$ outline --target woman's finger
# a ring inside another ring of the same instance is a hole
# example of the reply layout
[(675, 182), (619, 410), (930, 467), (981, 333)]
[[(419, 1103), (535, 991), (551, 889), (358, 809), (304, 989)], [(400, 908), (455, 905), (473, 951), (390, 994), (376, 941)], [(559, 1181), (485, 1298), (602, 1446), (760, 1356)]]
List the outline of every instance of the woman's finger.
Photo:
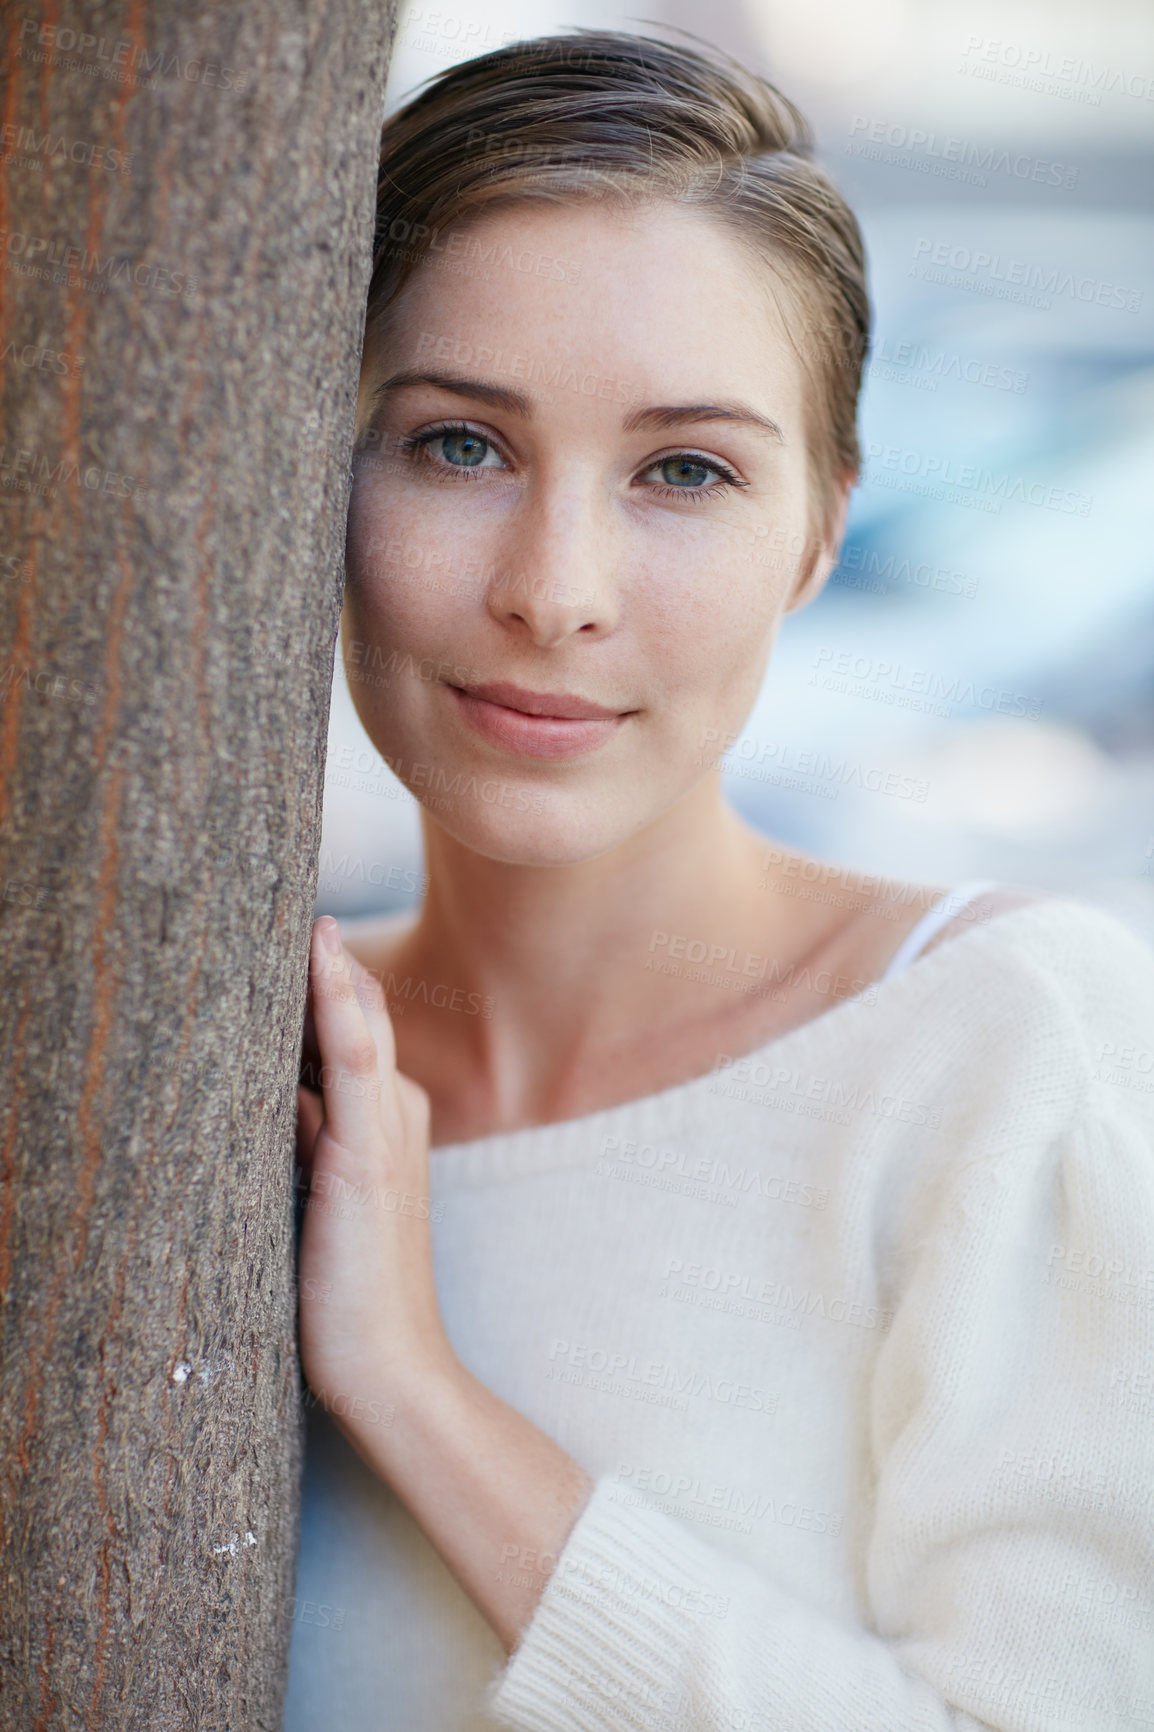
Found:
[(402, 1126), (396, 1094), (393, 1038), (379, 983), (349, 957), (342, 947), (335, 920), (326, 916), (314, 923), (310, 961), (313, 1018), (321, 1057), (319, 1078), (323, 1091), (326, 1127), (335, 1141), (351, 1152), (380, 1138), (382, 1131), (390, 1138), (400, 1134)]
[(378, 1047), (381, 1077), (385, 1078), (396, 1070), (396, 1052), (394, 1032), (388, 1012), (384, 989), (378, 976), (370, 971), (345, 949), (344, 955), (350, 971), (357, 997)]
[(296, 1126), (296, 1159), (298, 1168), (306, 1179), (311, 1168), (317, 1137), (324, 1123), (323, 1099), (319, 1093), (308, 1087), (298, 1086), (298, 1108)]
[(320, 1062), (319, 1045), (317, 1039), (312, 1004), (311, 981), (306, 998), (306, 1006), (303, 1030), (300, 1068), (301, 1072), (300, 1081), (307, 1087), (320, 1090), (318, 1077)]

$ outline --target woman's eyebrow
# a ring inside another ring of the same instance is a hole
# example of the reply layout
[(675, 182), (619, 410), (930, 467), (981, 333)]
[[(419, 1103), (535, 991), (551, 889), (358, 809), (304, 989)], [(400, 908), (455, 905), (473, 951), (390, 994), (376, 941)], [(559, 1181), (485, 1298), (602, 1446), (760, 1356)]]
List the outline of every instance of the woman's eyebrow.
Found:
[(372, 392), (372, 403), (377, 403), (389, 392), (416, 386), (431, 386), (459, 396), (472, 398), (526, 417), (532, 414), (533, 406), (530, 399), (520, 392), (479, 380), (428, 371), (405, 371), (392, 375)]
[[(434, 371), (411, 370), (393, 374), (372, 392), (374, 405), (388, 393), (411, 387), (430, 386), (458, 396), (471, 398), (527, 418), (533, 414), (533, 401), (521, 392), (486, 381)], [(693, 422), (735, 421), (761, 428), (782, 444), (786, 443), (784, 433), (777, 423), (739, 402), (652, 406), (634, 410), (624, 419), (623, 428), (628, 432), (649, 429), (662, 430), (677, 424)]]
[(627, 416), (623, 424), (626, 432), (648, 428), (658, 430), (688, 422), (737, 421), (753, 425), (766, 431), (780, 443), (786, 444), (785, 435), (777, 423), (738, 401), (719, 404), (695, 404), (658, 406), (636, 410)]

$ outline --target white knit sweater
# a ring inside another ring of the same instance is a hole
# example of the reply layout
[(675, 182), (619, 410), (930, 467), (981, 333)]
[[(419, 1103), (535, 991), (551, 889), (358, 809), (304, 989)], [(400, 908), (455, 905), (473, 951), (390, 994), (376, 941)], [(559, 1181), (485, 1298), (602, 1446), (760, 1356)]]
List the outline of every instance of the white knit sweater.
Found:
[[(712, 1074), (582, 1118), (436, 1149), (431, 1158), (437, 1283), (448, 1333), (464, 1365), (582, 1462), (597, 1482), (511, 1660), (409, 1517), (318, 1408), (311, 1409), (286, 1732), (458, 1732), (497, 1725), (529, 1732), (979, 1732), (1103, 1732), (1154, 1724), (1154, 955), (1113, 918), (1072, 900), (1045, 900), (944, 942), (902, 974)], [(513, 1554), (500, 1567), (529, 1573), (541, 1561)]]

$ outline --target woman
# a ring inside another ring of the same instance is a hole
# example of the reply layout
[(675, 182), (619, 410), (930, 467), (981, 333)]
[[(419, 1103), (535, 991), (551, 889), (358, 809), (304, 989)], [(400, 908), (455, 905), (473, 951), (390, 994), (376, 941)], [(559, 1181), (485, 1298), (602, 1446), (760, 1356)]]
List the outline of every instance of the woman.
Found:
[(301, 1241), (301, 1339), (311, 1416), (287, 1728), (766, 1729), (1113, 1727), (1152, 1698), (1154, 1180), (1151, 1101), (1133, 1057), (1154, 1044), (1154, 960), (1116, 921), (1079, 903), (990, 887), (882, 883), (769, 846), (724, 804), (717, 756), (752, 708), (782, 616), (813, 598), (832, 569), (858, 461), (853, 417), (869, 323), (860, 237), (788, 102), (742, 69), (638, 37), (591, 33), (518, 45), (449, 70), (386, 126), (350, 518), (342, 649), (367, 733), (422, 804), (429, 889), (416, 918), (314, 928), (310, 984), (321, 1093), (301, 1089), (300, 1156), (311, 1185)]

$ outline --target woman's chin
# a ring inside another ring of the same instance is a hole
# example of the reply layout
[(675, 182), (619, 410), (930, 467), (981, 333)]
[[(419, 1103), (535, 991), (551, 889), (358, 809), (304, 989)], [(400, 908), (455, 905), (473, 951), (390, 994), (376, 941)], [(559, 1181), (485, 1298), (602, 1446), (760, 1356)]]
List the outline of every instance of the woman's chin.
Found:
[(494, 806), (479, 810), (474, 798), (450, 800), (426, 799), (421, 802), (425, 819), (446, 832), (461, 845), (486, 858), (506, 864), (543, 867), (573, 865), (599, 857), (626, 840), (638, 827), (624, 812), (620, 823), (614, 824), (609, 813), (591, 814), (583, 804), (579, 811), (562, 797), (521, 788), (512, 791), (525, 799), (522, 808)]

